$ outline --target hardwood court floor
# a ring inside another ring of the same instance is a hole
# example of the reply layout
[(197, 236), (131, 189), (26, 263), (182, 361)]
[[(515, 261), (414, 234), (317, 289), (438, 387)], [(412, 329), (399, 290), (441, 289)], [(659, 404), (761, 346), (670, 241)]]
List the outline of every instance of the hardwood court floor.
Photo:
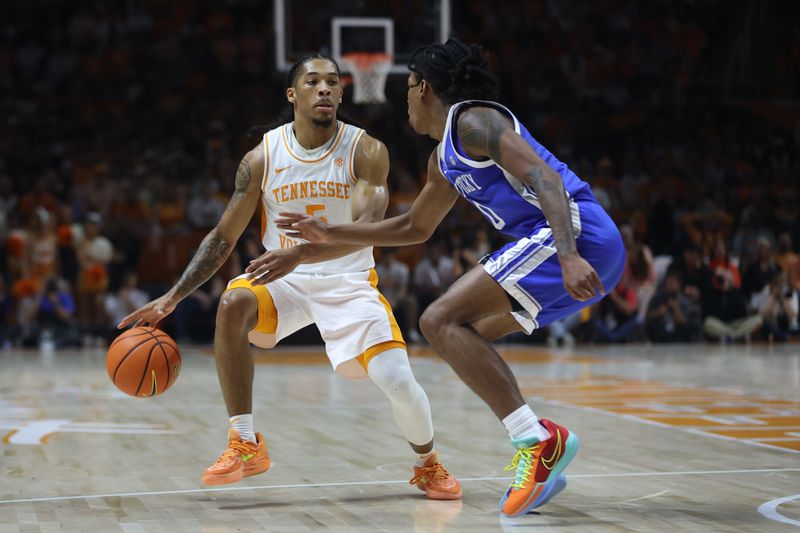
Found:
[(392, 419), (387, 401), (371, 382), (350, 382), (334, 376), (318, 348), (256, 353), (255, 414), (257, 428), (265, 434), (274, 463), (271, 471), (235, 485), (210, 491), (199, 483), (200, 475), (224, 448), (227, 419), (208, 348), (184, 347), (184, 368), (175, 386), (159, 399), (133, 399), (116, 392), (106, 376), (102, 349), (52, 353), (0, 351), (0, 532), (121, 531), (298, 531), (324, 529), (339, 531), (574, 531), (791, 531), (800, 526), (800, 357), (797, 346), (639, 346), (579, 348), (575, 353), (517, 346), (503, 348), (537, 414), (565, 423), (580, 435), (583, 447), (568, 470), (569, 488), (537, 513), (512, 520), (499, 516), (497, 500), (509, 481), (503, 469), (514, 455), (501, 424), (449, 369), (424, 348), (414, 348), (412, 364), (418, 379), (430, 395), (439, 448), (447, 465), (463, 481), (464, 497), (462, 502), (432, 502), (407, 485), (411, 455)]

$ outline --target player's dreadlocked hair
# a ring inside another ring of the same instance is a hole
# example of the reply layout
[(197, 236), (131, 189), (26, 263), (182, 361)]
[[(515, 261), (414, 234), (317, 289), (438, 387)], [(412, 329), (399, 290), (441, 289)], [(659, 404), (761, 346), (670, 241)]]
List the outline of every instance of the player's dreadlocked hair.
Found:
[[(298, 74), (305, 63), (317, 59), (329, 61), (334, 65), (337, 73), (341, 74), (341, 70), (335, 59), (330, 55), (320, 52), (315, 52), (300, 57), (291, 67), (288, 72), (286, 83), (286, 88), (294, 87)], [(269, 124), (253, 126), (247, 130), (247, 136), (260, 136), (272, 129), (276, 128), (293, 120), (293, 109), (289, 107), (283, 109), (276, 119)], [(345, 122), (356, 126), (365, 129), (360, 123), (342, 112), (340, 108), (337, 112), (339, 119)]]
[(430, 84), (436, 94), (443, 103), (450, 104), (466, 100), (496, 100), (499, 90), (498, 79), (488, 70), (488, 62), (480, 45), (474, 44), (468, 45), (455, 38), (450, 38), (443, 44), (432, 44), (419, 47), (412, 54), (407, 67)]

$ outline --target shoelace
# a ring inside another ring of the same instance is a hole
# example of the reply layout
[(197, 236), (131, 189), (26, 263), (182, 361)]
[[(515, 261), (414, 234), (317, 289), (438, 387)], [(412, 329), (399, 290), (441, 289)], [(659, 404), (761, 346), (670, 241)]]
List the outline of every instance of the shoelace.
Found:
[(235, 456), (240, 455), (246, 455), (252, 451), (250, 449), (244, 442), (231, 440), (228, 444), (228, 448), (223, 453), (217, 460), (217, 463), (221, 463)]
[(422, 479), (424, 483), (427, 476), (435, 480), (448, 479), (450, 475), (446, 468), (441, 463), (434, 463), (433, 465), (420, 468), (418, 473), (409, 481), (409, 484), (413, 485)]
[(506, 471), (516, 470), (515, 480), (512, 484), (512, 489), (522, 489), (525, 484), (529, 479), (534, 464), (536, 460), (535, 454), (539, 447), (538, 445), (533, 447), (523, 448), (518, 450), (513, 458), (512, 463), (503, 469)]

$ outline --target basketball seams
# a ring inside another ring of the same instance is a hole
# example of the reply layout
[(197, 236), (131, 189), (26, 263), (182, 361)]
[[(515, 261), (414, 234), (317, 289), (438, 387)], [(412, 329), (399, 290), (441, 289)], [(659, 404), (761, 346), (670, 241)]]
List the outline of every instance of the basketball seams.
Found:
[(148, 351), (148, 356), (144, 366), (144, 370), (141, 377), (140, 382), (136, 390), (135, 395), (138, 396), (146, 376), (148, 375), (149, 365), (154, 349), (159, 345), (157, 338), (156, 343), (151, 347), (149, 353)]
[(160, 335), (159, 339), (163, 338), (167, 340), (161, 341), (160, 339), (159, 344), (168, 346), (174, 353), (179, 360), (181, 358), (180, 354), (180, 350), (178, 349), (177, 345), (172, 338), (167, 335)]
[[(140, 389), (146, 376), (149, 368), (149, 364), (151, 359), (152, 353), (156, 345), (161, 349), (162, 353), (165, 357), (165, 361), (167, 362), (167, 385), (169, 381), (169, 364), (164, 351), (161, 347), (161, 341), (159, 341), (159, 337), (168, 337), (166, 334), (160, 335), (152, 333), (155, 331), (159, 331), (159, 333), (164, 333), (156, 328), (152, 328), (154, 329), (148, 331), (155, 342), (155, 345), (151, 348), (145, 367), (145, 376), (144, 374), (140, 383), (139, 387)], [(157, 389), (154, 395), (160, 394), (166, 390), (166, 385), (164, 390), (159, 392)], [(139, 390), (137, 388), (137, 396)]]
[[(161, 350), (166, 364), (167, 381), (162, 391), (156, 391), (156, 395), (163, 393), (168, 389), (172, 372), (166, 352), (162, 345), (164, 344), (170, 347), (177, 353), (179, 353), (176, 345), (173, 344), (174, 342), (161, 341), (158, 339), (163, 338), (172, 341), (172, 338), (168, 335), (156, 328), (152, 328), (152, 330), (148, 330), (148, 332), (156, 343), (149, 353), (145, 368), (145, 373), (139, 386), (140, 389), (146, 376), (153, 351), (157, 345)], [(154, 334), (153, 331), (158, 331), (160, 334)], [(139, 390), (137, 388), (137, 396)]]
[[(158, 373), (158, 379), (163, 383), (150, 396), (160, 395), (173, 385), (177, 378), (173, 373), (172, 364), (180, 364), (180, 352), (175, 342), (169, 335), (154, 327), (141, 326), (124, 332), (113, 341), (108, 349), (107, 360), (114, 367), (108, 371), (113, 383), (124, 392), (136, 397), (143, 397), (141, 393), (148, 374)], [(157, 345), (160, 349), (163, 359), (163, 366), (166, 376), (161, 375), (161, 364), (155, 351)], [(138, 384), (135, 386), (137, 369), (141, 369)], [(168, 353), (167, 347), (172, 350), (172, 354)], [(129, 363), (127, 368), (123, 368), (125, 363)], [(148, 351), (145, 359), (144, 350)], [(133, 340), (127, 342), (129, 338)]]
[(157, 393), (159, 394), (167, 390), (168, 386), (169, 387), (171, 375), (171, 370), (168, 358), (162, 344), (158, 341), (158, 346), (161, 350), (162, 354), (164, 358), (166, 371), (167, 375), (167, 379), (163, 390)]
[(178, 350), (177, 346), (172, 339), (172, 338), (167, 335), (160, 335), (156, 338), (159, 339), (163, 338), (167, 340), (163, 341), (159, 340), (160, 345), (161, 344), (166, 344), (177, 352), (178, 352)]
[[(152, 339), (145, 339), (129, 349), (125, 355), (121, 359), (117, 365), (115, 369), (113, 374), (112, 381), (116, 382), (116, 376), (119, 369), (129, 355), (139, 347), (146, 343)], [(137, 334), (133, 336), (138, 336)]]
[[(127, 339), (141, 336), (151, 332), (144, 328), (140, 328), (145, 330), (134, 334), (122, 335), (122, 334), (115, 339), (109, 347), (109, 349), (113, 347), (116, 343)], [(129, 331), (133, 331), (136, 329), (141, 329), (139, 328), (135, 328)]]

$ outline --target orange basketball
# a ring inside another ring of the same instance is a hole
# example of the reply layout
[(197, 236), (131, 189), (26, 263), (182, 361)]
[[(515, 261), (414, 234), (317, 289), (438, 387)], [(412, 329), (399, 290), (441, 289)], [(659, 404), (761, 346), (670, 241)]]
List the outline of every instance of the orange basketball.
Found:
[(125, 331), (114, 340), (107, 352), (107, 369), (109, 377), (120, 390), (132, 396), (144, 397), (155, 396), (165, 392), (177, 379), (181, 366), (181, 357), (176, 343), (170, 336), (158, 329), (151, 327), (137, 327)]

